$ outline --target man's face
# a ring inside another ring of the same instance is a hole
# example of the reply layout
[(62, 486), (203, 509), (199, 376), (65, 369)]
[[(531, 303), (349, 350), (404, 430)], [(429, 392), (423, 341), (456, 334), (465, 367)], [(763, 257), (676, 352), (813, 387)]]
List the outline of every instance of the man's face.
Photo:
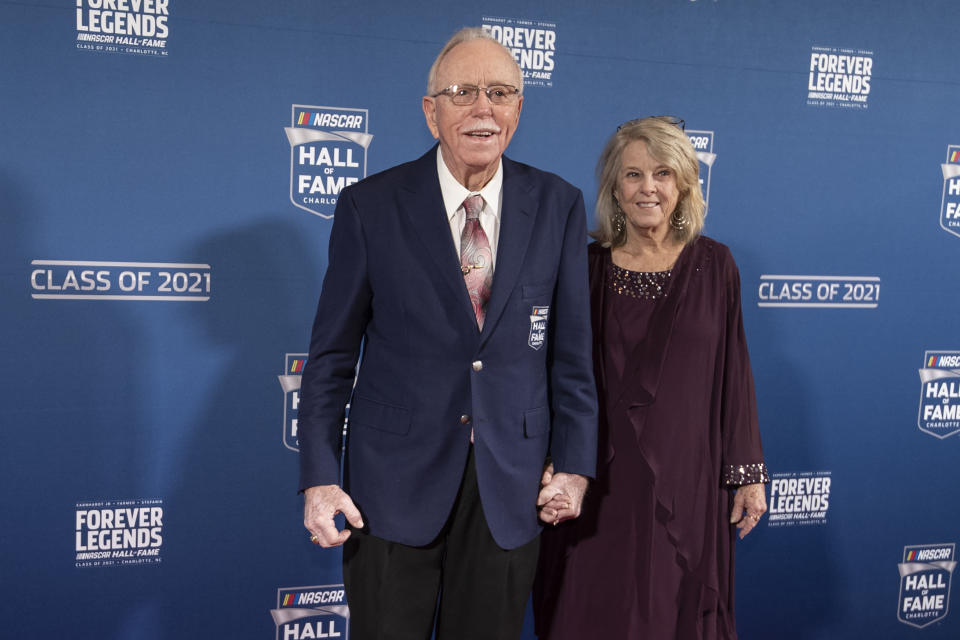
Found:
[[(447, 95), (423, 97), (423, 108), (428, 126), (434, 137), (439, 139), (443, 159), (455, 178), (470, 189), (479, 189), (495, 173), (499, 159), (506, 148), (516, 128), (522, 106), (522, 96), (508, 104), (493, 105), (482, 90), (475, 103), (467, 106), (455, 106)], [(437, 71), (436, 91), (454, 84), (484, 87), (499, 84), (520, 86), (519, 70), (510, 55), (496, 43), (485, 39), (477, 39), (458, 44), (444, 57)]]

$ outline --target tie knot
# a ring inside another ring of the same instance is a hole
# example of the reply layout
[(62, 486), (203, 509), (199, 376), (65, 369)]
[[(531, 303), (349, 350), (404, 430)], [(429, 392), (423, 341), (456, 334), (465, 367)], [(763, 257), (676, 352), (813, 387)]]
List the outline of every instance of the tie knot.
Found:
[(467, 197), (464, 201), (462, 205), (465, 211), (467, 220), (478, 219), (484, 204), (483, 197), (479, 194), (475, 194)]

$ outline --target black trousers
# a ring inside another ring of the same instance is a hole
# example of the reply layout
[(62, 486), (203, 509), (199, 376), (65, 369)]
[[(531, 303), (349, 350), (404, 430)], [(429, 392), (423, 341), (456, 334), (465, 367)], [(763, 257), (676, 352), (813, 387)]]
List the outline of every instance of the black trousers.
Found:
[(477, 483), (474, 453), (471, 446), (459, 493), (448, 521), (436, 539), (425, 547), (412, 547), (382, 539), (354, 529), (343, 550), (343, 570), (347, 601), (350, 608), (350, 640), (428, 640), (435, 629), (437, 640), (515, 640), (521, 636), (526, 607), (535, 573), (539, 549), (539, 537), (516, 549), (502, 550), (493, 539), (482, 511)]

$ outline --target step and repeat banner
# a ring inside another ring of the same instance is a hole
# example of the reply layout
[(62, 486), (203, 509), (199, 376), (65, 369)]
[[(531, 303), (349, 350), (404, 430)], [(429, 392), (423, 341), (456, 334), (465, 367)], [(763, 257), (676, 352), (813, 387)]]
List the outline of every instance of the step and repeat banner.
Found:
[(737, 615), (742, 639), (960, 638), (960, 604), (952, 594), (960, 531), (960, 281), (960, 88), (955, 57), (960, 11), (957, 2), (646, 0), (599, 2), (396, 3), (377, 0), (204, 0), (0, 0), (0, 507), (3, 523), (0, 550), (0, 636), (121, 639), (218, 638), (271, 639), (350, 638), (338, 550), (322, 550), (309, 543), (296, 486), (298, 390), (337, 197), (343, 188), (385, 168), (417, 157), (433, 144), (420, 112), (428, 68), (445, 40), (462, 25), (482, 25), (511, 49), (524, 70), (526, 103), (509, 156), (559, 174), (595, 198), (594, 165), (605, 140), (621, 122), (646, 115), (678, 115), (697, 150), (709, 208), (705, 233), (729, 245), (741, 269), (744, 316), (755, 373), (770, 483), (768, 516), (738, 548)]

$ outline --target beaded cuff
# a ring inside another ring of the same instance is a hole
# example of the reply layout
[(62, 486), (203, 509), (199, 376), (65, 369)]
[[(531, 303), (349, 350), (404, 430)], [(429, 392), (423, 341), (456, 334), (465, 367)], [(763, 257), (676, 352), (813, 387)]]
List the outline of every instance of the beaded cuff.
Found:
[(739, 486), (757, 483), (766, 483), (770, 480), (768, 472), (764, 463), (754, 463), (756, 464), (734, 465), (725, 465), (722, 479), (725, 484)]

